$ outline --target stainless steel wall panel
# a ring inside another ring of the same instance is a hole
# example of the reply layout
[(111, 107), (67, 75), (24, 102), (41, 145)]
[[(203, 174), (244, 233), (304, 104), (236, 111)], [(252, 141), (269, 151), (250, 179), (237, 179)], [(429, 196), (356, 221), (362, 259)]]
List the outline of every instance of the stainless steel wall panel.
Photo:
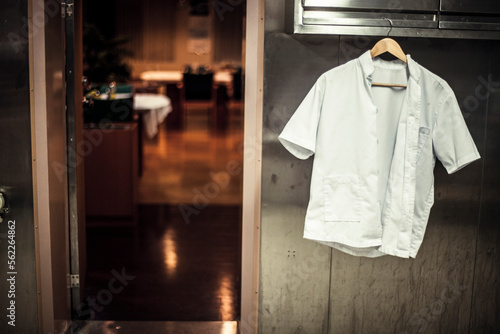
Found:
[[(375, 259), (357, 258), (334, 250), (332, 256), (332, 274), (330, 302), (330, 333), (467, 333), (469, 325), (470, 304), (473, 282), (473, 268), (475, 237), (475, 226), (464, 219), (458, 222), (448, 212), (455, 209), (457, 205), (441, 205), (441, 210), (434, 213), (428, 227), (423, 245), (416, 259), (412, 260), (389, 257), (383, 257)], [(472, 212), (476, 207), (467, 206), (463, 211)], [(437, 225), (444, 220), (449, 222), (445, 225)]]
[(495, 43), (490, 54), (491, 66), (487, 89), (490, 94), (486, 119), (487, 125), (484, 156), (484, 173), (481, 194), (481, 204), (480, 221), (477, 238), (476, 260), (474, 281), (470, 333), (494, 333), (499, 332), (500, 326), (500, 226), (499, 222), (500, 214), (500, 93), (500, 65), (497, 60), (500, 55), (500, 46)]
[(438, 28), (437, 14), (419, 14), (372, 12), (352, 12), (344, 11), (340, 12), (332, 11), (305, 11), (303, 17), (303, 24), (308, 25), (328, 25), (351, 26), (361, 26), (384, 27), (389, 27), (392, 22), (393, 27), (399, 27)]
[[(0, 192), (3, 192), (11, 210), (0, 226), (0, 333), (34, 333), (38, 332), (36, 274), (35, 261), (35, 233), (33, 203), (30, 109), (29, 55), (28, 36), (28, 1), (3, 1), (0, 11), (0, 19), (2, 23), (0, 30), (0, 148)], [(9, 267), (8, 260), (14, 260), (13, 267)], [(9, 310), (12, 302), (15, 310)], [(16, 326), (9, 325), (9, 321)]]
[(500, 2), (493, 0), (440, 0), (440, 10), (447, 12), (470, 13), (479, 13), (491, 15), (500, 13)]
[[(378, 259), (355, 258), (334, 250), (332, 256), (331, 306), (330, 311), (331, 333), (342, 332), (370, 333), (375, 332), (441, 333), (446, 332), (467, 332), (469, 325), (470, 303), (472, 294), (477, 220), (482, 163), (477, 162), (453, 175), (448, 175), (439, 163), (436, 168), (436, 202), (432, 210), (424, 242), (415, 261), (386, 257)], [(425, 67), (449, 81), (460, 102), (475, 92), (479, 76), (487, 76), (489, 42), (435, 41), (416, 39), (404, 39), (399, 41), (404, 51)], [(356, 57), (378, 40), (341, 37), (341, 63)], [(486, 99), (480, 101), (474, 113), (467, 114), (467, 122), (481, 153), (484, 134), (484, 121)], [(345, 312), (346, 308), (355, 312)]]
[(328, 333), (328, 315), (329, 267), (331, 251), (328, 247), (306, 242), (302, 238), (303, 221), (300, 217), (304, 217), (305, 209), (294, 205), (276, 204), (270, 205), (264, 204), (262, 210), (262, 222), (260, 292), (259, 333), (280, 333), (285, 334), (298, 332), (309, 333)]
[(500, 18), (496, 17), (469, 16), (466, 15), (440, 15), (439, 28), (446, 29), (461, 29), (465, 30), (469, 29), (471, 30), (496, 31), (500, 31)]
[[(283, 35), (280, 24), (283, 13), (279, 7), (269, 2), (273, 10), (265, 12), (272, 28), (266, 24), (264, 114), (263, 126), (262, 195), (260, 305), (259, 333), (291, 333), (296, 332), (325, 333), (324, 323), (328, 323), (327, 333), (439, 333), (500, 332), (499, 291), (500, 233), (497, 221), (500, 197), (497, 173), (500, 166), (498, 138), (495, 133), (496, 125), (500, 119), (500, 66), (495, 63), (500, 53), (500, 46), (491, 52), (494, 41), (444, 39), (396, 38), (405, 52), (411, 54), (416, 61), (448, 82), (454, 91), (469, 129), (483, 159), (449, 176), (438, 161), (435, 170), (435, 199), (423, 244), (416, 259), (401, 259), (388, 256), (374, 259), (354, 257), (335, 250), (331, 251), (327, 270), (322, 260), (316, 264), (313, 279), (305, 275), (301, 267), (316, 256), (323, 259), (324, 247), (302, 238), (304, 216), (309, 196), (311, 160), (299, 161), (289, 154), (277, 140), (277, 136), (318, 76), (326, 70), (355, 58), (373, 46), (380, 38), (356, 36)], [(310, 317), (316, 322), (316, 327), (304, 320)], [(301, 274), (306, 277), (297, 283), (293, 280)], [(336, 45), (337, 51), (328, 49), (326, 45)], [(327, 291), (328, 296), (319, 297), (320, 291)], [(324, 279), (330, 281), (328, 290)], [(299, 327), (303, 322), (310, 327)]]
[(382, 27), (393, 27), (390, 31), (393, 36), (444, 38), (491, 39), (500, 39), (498, 17), (500, 10), (500, 4), (492, 0), (468, 1), (449, 0), (403, 1), (379, 0), (375, 1), (355, 0), (289, 0), (287, 4), (287, 31), (297, 34), (324, 34), (386, 36), (389, 30)]
[(473, 39), (496, 40), (500, 39), (500, 34), (495, 30), (482, 31), (472, 30), (439, 29), (419, 28), (404, 28), (396, 27), (391, 30), (389, 22), (386, 27), (356, 26), (319, 25), (310, 25), (298, 24), (294, 26), (288, 25), (294, 27), (289, 30), (295, 34), (334, 35), (350, 35), (386, 37), (389, 33), (391, 37), (405, 37), (436, 38), (461, 39)]
[(439, 6), (439, 0), (424, 0), (420, 1), (404, 0), (395, 1), (389, 0), (336, 0), (303, 0), (303, 4), (304, 8), (313, 7), (352, 9), (375, 9), (387, 11), (399, 11), (403, 9), (407, 10), (422, 11), (437, 11)]
[(311, 165), (312, 160), (298, 161), (282, 147), (277, 138), (286, 122), (319, 76), (325, 71), (337, 65), (338, 37), (297, 37), (267, 30), (265, 46), (265, 61), (263, 135), (261, 252), (259, 333), (328, 333), (328, 297), (330, 274), (330, 248), (306, 241), (302, 238), (304, 217), (309, 193)]

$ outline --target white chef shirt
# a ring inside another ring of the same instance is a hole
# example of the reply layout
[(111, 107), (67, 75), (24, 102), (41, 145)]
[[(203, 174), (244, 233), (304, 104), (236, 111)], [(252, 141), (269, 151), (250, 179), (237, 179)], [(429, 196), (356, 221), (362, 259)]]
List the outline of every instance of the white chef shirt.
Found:
[[(452, 173), (481, 157), (466, 126), (454, 93), (446, 82), (417, 63), (407, 54), (407, 64), (399, 60), (387, 61), (372, 57), (368, 51), (359, 57), (321, 75), (286, 125), (279, 137), (283, 146), (299, 159), (306, 159), (314, 154), (310, 198), (305, 220), (304, 238), (314, 240), (354, 255), (372, 257), (388, 254), (404, 258), (415, 257), (423, 239), (430, 211), (434, 201), (434, 178), (433, 171), (436, 157), (441, 161), (448, 173)], [(407, 84), (407, 88), (370, 86), (372, 82)]]

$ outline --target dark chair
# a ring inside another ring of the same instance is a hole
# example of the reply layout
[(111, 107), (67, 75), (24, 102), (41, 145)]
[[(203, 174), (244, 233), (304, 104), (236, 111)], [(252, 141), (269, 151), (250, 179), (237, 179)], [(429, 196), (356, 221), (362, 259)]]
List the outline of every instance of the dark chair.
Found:
[(237, 101), (241, 101), (242, 99), (243, 86), (242, 75), (242, 69), (240, 68), (233, 73), (233, 100)]
[(212, 130), (219, 131), (223, 131), (227, 130), (229, 119), (228, 98), (227, 89), (225, 85), (218, 85), (215, 89), (215, 101), (213, 109), (212, 118), (211, 123), (212, 121)]
[(231, 120), (228, 122), (231, 124), (234, 122), (241, 124), (243, 116), (243, 104), (244, 86), (244, 82), (241, 68), (239, 68), (233, 73), (232, 90), (233, 90), (231, 98), (229, 102), (229, 116)]
[(182, 90), (179, 83), (166, 83), (166, 95), (170, 98), (172, 106), (172, 111), (167, 118), (166, 123), (168, 129), (182, 129), (184, 122), (184, 115), (182, 101)]
[(209, 113), (214, 110), (214, 94), (213, 73), (201, 74), (183, 73), (182, 98), (184, 113), (187, 114), (188, 108), (207, 109)]
[(183, 76), (184, 100), (188, 102), (197, 101), (209, 101), (212, 99), (213, 81), (213, 73), (204, 74), (200, 74), (184, 73)]

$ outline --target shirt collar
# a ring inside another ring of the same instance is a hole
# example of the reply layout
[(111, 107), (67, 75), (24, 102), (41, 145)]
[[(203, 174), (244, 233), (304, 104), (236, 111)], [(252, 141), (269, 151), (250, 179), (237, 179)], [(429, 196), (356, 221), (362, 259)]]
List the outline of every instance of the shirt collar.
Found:
[[(374, 70), (373, 60), (370, 53), (370, 50), (368, 50), (358, 58), (366, 78), (370, 78)], [(420, 76), (421, 72), (419, 68), (417, 63), (413, 60), (409, 54), (407, 56), (407, 64), (409, 71), (411, 77), (418, 83)]]

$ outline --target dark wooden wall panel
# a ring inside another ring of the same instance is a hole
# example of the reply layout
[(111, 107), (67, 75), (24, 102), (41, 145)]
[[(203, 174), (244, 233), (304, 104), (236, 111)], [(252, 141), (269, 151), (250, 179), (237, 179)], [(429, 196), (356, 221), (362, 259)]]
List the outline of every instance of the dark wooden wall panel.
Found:
[(144, 43), (143, 39), (144, 19), (144, 2), (129, 0), (122, 0), (120, 6), (116, 6), (116, 31), (118, 35), (128, 38), (127, 48), (132, 52), (135, 59), (144, 59)]
[(213, 46), (214, 55), (213, 62), (219, 62), (232, 61), (241, 59), (242, 53), (242, 45), (243, 31), (246, 3), (246, 1), (234, 2), (237, 6), (231, 6), (232, 10), (223, 12), (215, 10), (214, 17), (214, 48)]
[(123, 36), (131, 39), (127, 46), (133, 54), (135, 60), (166, 62), (173, 61), (175, 57), (175, 36), (177, 3), (174, 1), (150, 0), (137, 1), (131, 0), (123, 0), (116, 3), (116, 35)]

